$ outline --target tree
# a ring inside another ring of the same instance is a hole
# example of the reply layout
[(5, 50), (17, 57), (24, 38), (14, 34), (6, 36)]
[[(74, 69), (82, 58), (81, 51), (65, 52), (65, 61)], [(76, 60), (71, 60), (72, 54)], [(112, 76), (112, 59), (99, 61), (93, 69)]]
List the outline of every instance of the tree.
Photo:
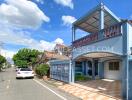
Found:
[(48, 74), (49, 70), (49, 65), (47, 64), (41, 64), (37, 66), (35, 70), (36, 74), (40, 76), (48, 76), (49, 72)]
[(0, 57), (0, 70), (1, 72), (1, 68), (2, 68), (4, 63), (6, 63), (6, 61), (5, 56), (4, 58), (1, 54)]
[(37, 56), (41, 53), (37, 50), (33, 49), (34, 50), (25, 48), (24, 49), (20, 49), (17, 53), (17, 55), (16, 53), (13, 57), (14, 64), (19, 67), (26, 67), (31, 66), (34, 67), (32, 66), (36, 63), (37, 59)]

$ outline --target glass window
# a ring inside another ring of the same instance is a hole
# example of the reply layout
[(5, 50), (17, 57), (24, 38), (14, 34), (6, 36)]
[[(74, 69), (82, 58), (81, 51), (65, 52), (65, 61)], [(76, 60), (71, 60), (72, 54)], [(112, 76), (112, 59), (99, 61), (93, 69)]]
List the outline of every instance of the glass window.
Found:
[(29, 68), (21, 68), (20, 71), (33, 71)]
[(119, 62), (109, 62), (109, 70), (115, 71), (113, 70), (119, 70)]

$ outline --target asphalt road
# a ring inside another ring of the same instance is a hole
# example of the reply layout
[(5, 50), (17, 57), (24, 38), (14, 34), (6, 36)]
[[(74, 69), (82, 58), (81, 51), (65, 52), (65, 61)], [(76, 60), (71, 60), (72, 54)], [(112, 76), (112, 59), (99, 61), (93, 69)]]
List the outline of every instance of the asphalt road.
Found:
[[(65, 93), (60, 93), (59, 91), (55, 91), (55, 89), (51, 89), (51, 88), (46, 86), (46, 85), (39, 83), (39, 81), (36, 81), (32, 79), (22, 79), (16, 80), (15, 76), (15, 72), (14, 69), (10, 69), (12, 68), (8, 69), (4, 72), (0, 72), (0, 100), (77, 100), (77, 99)], [(49, 90), (50, 89), (52, 90)]]

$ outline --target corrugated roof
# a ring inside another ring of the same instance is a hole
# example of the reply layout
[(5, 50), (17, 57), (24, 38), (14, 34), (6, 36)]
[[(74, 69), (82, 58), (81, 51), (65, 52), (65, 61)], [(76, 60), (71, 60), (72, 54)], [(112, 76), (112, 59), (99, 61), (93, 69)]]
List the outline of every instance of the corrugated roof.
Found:
[(100, 15), (99, 11), (102, 10), (104, 11), (104, 28), (106, 28), (119, 22), (120, 22), (120, 19), (113, 14), (104, 4), (101, 4), (99, 5), (93, 9), (91, 10), (84, 16), (73, 23), (73, 27), (76, 27), (81, 29), (87, 32), (91, 33), (95, 33), (99, 31), (99, 21)]

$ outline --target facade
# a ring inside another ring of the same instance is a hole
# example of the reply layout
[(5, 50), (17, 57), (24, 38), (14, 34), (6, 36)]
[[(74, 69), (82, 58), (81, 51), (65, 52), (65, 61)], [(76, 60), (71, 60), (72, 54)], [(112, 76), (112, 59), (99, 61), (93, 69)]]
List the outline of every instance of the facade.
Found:
[[(128, 20), (123, 20), (118, 17), (103, 4), (101, 3), (94, 8), (89, 11), (86, 15), (76, 21), (72, 24), (72, 53), (71, 64), (69, 61), (69, 83), (74, 83), (75, 81), (75, 77), (76, 73), (80, 73), (84, 75), (92, 77), (93, 80), (96, 80), (96, 78), (101, 79), (109, 79), (116, 80), (120, 81), (121, 85), (121, 89), (122, 97), (125, 100), (132, 100), (132, 94), (131, 96), (132, 90), (132, 77), (131, 79), (132, 73), (132, 38), (132, 21)], [(87, 35), (83, 37), (77, 37), (77, 34), (81, 34), (76, 32), (78, 29), (83, 31), (87, 33)], [(63, 61), (58, 62), (61, 63), (63, 63)], [(57, 63), (55, 60), (54, 63)]]
[(63, 44), (56, 44), (55, 48), (54, 49), (55, 53), (59, 54), (60, 55), (64, 55), (69, 57), (71, 52), (71, 48), (67, 46), (66, 46)]
[[(96, 7), (91, 10), (84, 16), (75, 22), (73, 23), (72, 32), (72, 70), (72, 77), (70, 82), (74, 83), (76, 73), (81, 72), (82, 72), (82, 74), (91, 76), (94, 81), (97, 77), (101, 79), (105, 78), (106, 79), (119, 80), (121, 83), (121, 90), (123, 99), (132, 100), (132, 94), (131, 96), (132, 90), (132, 77), (131, 79), (132, 72), (132, 68), (131, 54), (132, 48), (131, 50), (132, 44), (132, 38), (131, 40), (132, 34), (132, 21), (127, 20), (123, 20), (118, 17), (112, 12), (103, 4), (101, 3)], [(77, 39), (76, 34), (80, 34), (75, 31), (79, 29), (84, 31), (89, 34), (85, 36)]]

